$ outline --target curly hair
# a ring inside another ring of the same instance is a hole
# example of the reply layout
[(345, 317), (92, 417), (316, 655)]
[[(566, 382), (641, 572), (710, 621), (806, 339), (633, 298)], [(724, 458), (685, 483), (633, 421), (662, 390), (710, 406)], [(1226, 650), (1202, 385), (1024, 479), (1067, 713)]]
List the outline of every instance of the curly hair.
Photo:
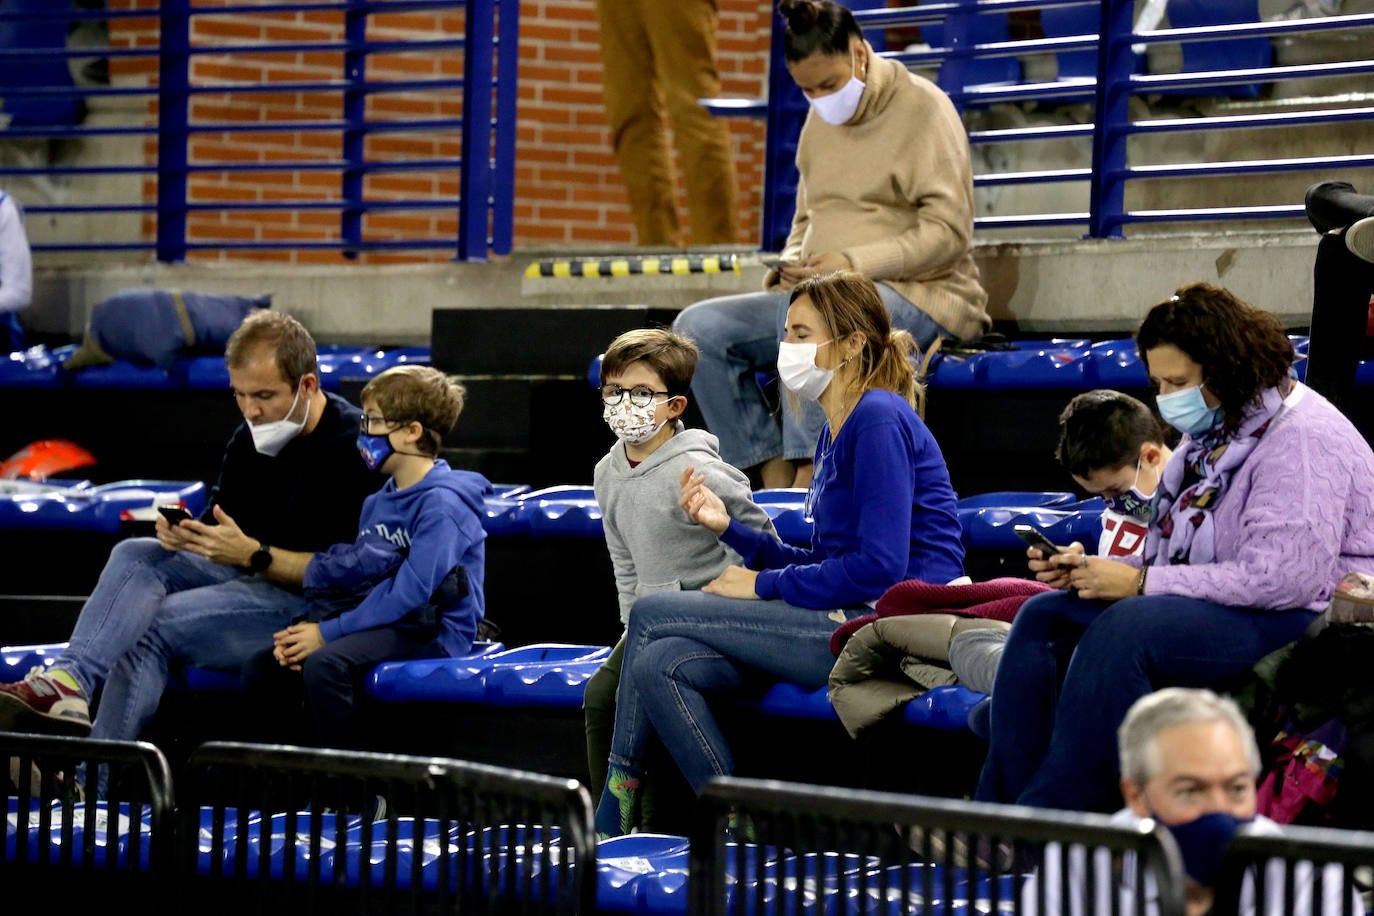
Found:
[(1224, 288), (1205, 283), (1195, 283), (1178, 289), (1172, 297), (1152, 307), (1136, 334), (1137, 348), (1148, 369), (1148, 352), (1164, 344), (1173, 345), (1202, 367), (1205, 388), (1222, 403), (1226, 427), (1237, 427), (1247, 406), (1257, 401), (1264, 390), (1278, 385), (1288, 374), (1295, 357), (1292, 344), (1279, 320), (1272, 314), (1249, 305)]

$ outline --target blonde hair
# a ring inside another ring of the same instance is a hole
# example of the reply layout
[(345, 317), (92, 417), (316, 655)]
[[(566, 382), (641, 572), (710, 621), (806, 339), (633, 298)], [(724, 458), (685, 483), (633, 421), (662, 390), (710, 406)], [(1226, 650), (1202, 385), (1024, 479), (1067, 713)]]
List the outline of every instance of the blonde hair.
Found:
[(892, 391), (905, 399), (915, 409), (922, 393), (910, 358), (917, 348), (908, 331), (892, 328), (887, 310), (873, 282), (859, 273), (842, 270), (830, 274), (803, 280), (791, 290), (789, 305), (805, 295), (827, 325), (833, 339), (842, 339), (856, 333), (862, 333), (866, 341), (858, 356), (857, 395), (876, 389)]

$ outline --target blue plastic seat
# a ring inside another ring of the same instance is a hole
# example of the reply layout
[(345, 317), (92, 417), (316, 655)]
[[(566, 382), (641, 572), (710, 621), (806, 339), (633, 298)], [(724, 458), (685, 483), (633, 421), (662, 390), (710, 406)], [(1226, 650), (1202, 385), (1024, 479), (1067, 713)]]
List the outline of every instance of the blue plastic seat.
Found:
[(686, 838), (672, 835), (643, 833), (622, 836), (600, 841), (597, 848), (597, 911), (630, 914), (666, 914), (685, 913), (690, 845)]
[(5, 359), (0, 359), (0, 387), (17, 387), (21, 388), (40, 387), (57, 387), (65, 382), (59, 369), (65, 358), (43, 346), (36, 346), (27, 349), (10, 352)]
[(95, 486), (70, 486), (65, 482), (37, 492), (26, 492), (0, 495), (0, 530), (61, 531), (80, 531), (120, 534), (126, 522), (154, 520), (157, 505), (180, 504), (197, 516), (206, 505), (206, 487), (202, 481), (171, 481), (127, 480)]
[[(956, 57), (947, 58), (940, 66), (936, 82), (946, 93), (957, 94), (974, 86), (1004, 86), (1019, 83), (1021, 78), (1021, 63), (1015, 56), (960, 59)], [(948, 47), (947, 35), (966, 28), (963, 44), (966, 48), (978, 44), (1010, 42), (1009, 18), (1006, 13), (979, 13), (971, 15), (954, 12), (949, 17), (959, 16), (964, 20), (960, 23), (949, 22), (932, 23), (921, 26), (922, 37), (931, 48)]]
[(580, 704), (582, 685), (611, 652), (610, 647), (551, 643), (540, 643), (516, 648), (482, 652), (461, 658), (383, 663), (372, 672), (367, 681), (368, 695), (386, 702), (461, 702), (487, 705), (556, 707)]
[(1074, 502), (1077, 498), (1073, 493), (1062, 491), (995, 491), (961, 498), (957, 502), (959, 510), (968, 509), (1018, 507), (1049, 507), (1062, 506)]
[(443, 699), (454, 685), (476, 678), (488, 669), (490, 657), (505, 651), (505, 644), (498, 642), (475, 642), (470, 653), (462, 657), (385, 662), (375, 667), (365, 680), (365, 688), (369, 696), (384, 702), (403, 702), (416, 699)]
[(67, 642), (0, 648), (0, 683), (9, 683), (22, 680), (32, 667), (49, 667), (67, 647)]
[(591, 486), (561, 485), (529, 492), (518, 497), (519, 505), (517, 513), (531, 535), (544, 536), (604, 538), (601, 513)]

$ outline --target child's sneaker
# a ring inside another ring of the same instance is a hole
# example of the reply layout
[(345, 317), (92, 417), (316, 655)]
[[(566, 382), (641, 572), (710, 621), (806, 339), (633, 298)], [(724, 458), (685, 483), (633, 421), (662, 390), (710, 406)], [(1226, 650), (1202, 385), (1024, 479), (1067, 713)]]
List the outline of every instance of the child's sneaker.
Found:
[(0, 730), (68, 735), (82, 737), (89, 735), (91, 728), (88, 702), (80, 690), (67, 686), (39, 665), (31, 669), (23, 681), (0, 685)]
[(1352, 223), (1347, 229), (1344, 236), (1347, 248), (1356, 256), (1367, 262), (1374, 263), (1374, 216), (1369, 216)]

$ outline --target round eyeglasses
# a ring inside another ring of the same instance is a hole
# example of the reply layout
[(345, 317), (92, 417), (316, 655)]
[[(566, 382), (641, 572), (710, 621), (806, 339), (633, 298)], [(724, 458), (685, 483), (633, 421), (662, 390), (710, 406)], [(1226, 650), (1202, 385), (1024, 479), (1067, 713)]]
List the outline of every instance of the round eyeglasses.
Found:
[(647, 386), (635, 386), (627, 390), (617, 385), (610, 384), (601, 386), (601, 397), (604, 403), (609, 406), (619, 405), (628, 393), (631, 404), (637, 407), (645, 407), (652, 403), (656, 395), (671, 396), (668, 391), (656, 391)]

